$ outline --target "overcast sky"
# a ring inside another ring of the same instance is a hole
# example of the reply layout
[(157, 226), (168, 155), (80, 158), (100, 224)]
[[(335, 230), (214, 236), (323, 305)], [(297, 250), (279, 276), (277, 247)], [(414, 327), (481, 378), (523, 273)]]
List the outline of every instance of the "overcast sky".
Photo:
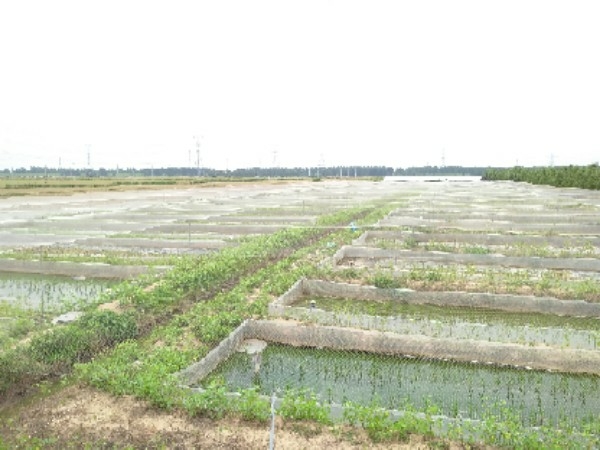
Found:
[(61, 1), (0, 0), (0, 168), (39, 166), (89, 167), (99, 168), (197, 166), (195, 136), (200, 139), (201, 166), (219, 168), (262, 166), (379, 165), (402, 167), (430, 164), (491, 166), (589, 164), (600, 160), (600, 1), (370, 0), (176, 1)]

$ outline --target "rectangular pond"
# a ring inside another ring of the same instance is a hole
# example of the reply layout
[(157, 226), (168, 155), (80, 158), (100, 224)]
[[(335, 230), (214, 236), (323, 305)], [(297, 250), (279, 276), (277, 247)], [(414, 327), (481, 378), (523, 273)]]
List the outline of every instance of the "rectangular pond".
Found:
[[(300, 317), (311, 317), (310, 312), (320, 310), (333, 313), (339, 324), (411, 334), (423, 334), (435, 337), (459, 339), (474, 339), (499, 342), (512, 342), (527, 345), (539, 345), (596, 350), (600, 344), (600, 317), (579, 317), (550, 314), (505, 311), (483, 308), (413, 304), (399, 301), (363, 300), (335, 297), (321, 297), (306, 295), (291, 305), (304, 310)], [(318, 315), (312, 314), (318, 322)]]
[(18, 307), (28, 309), (58, 309), (63, 305), (87, 303), (97, 299), (104, 291), (115, 285), (119, 281), (104, 279), (92, 279), (80, 277), (74, 277), (52, 276), (35, 274), (13, 273), (0, 272), (0, 302), (5, 302)]
[(421, 411), (432, 405), (438, 406), (441, 414), (453, 418), (480, 420), (490, 415), (501, 417), (507, 409), (519, 416), (524, 426), (580, 426), (596, 419), (600, 414), (600, 377), (591, 375), (572, 375), (485, 365), (371, 354), (366, 352), (298, 347), (270, 343), (262, 352), (258, 372), (253, 354), (235, 353), (219, 365), (200, 385), (204, 386), (216, 379), (222, 380), (231, 392), (255, 386), (266, 396), (276, 391), (280, 397), (288, 389), (300, 390), (307, 389), (316, 393), (322, 402), (342, 404), (348, 401), (366, 405), (376, 403), (385, 408), (402, 410), (411, 405)]

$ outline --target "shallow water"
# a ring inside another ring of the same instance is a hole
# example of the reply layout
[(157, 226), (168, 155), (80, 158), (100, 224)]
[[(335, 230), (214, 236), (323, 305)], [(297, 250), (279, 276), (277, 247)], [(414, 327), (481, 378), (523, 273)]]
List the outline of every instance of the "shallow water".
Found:
[(116, 281), (100, 279), (76, 279), (68, 277), (51, 276), (34, 274), (4, 273), (0, 272), (0, 300), (22, 308), (31, 309), (38, 309), (42, 308), (49, 309), (55, 308), (69, 304), (87, 303), (96, 299), (107, 289), (114, 285)]
[(600, 414), (600, 377), (564, 374), (482, 365), (376, 355), (360, 352), (299, 348), (273, 344), (269, 344), (263, 352), (260, 370), (255, 374), (251, 354), (237, 353), (223, 363), (204, 382), (204, 386), (216, 378), (223, 378), (229, 390), (237, 390), (257, 385), (263, 394), (278, 392), (281, 397), (286, 389), (309, 389), (316, 393), (322, 402), (342, 404), (347, 401), (367, 405), (375, 402), (385, 408), (402, 410), (411, 405), (422, 411), (432, 404), (439, 408), (441, 414), (451, 417), (481, 419), (490, 414), (500, 416), (508, 410), (517, 415), (525, 426), (569, 424), (579, 425)]
[(340, 325), (382, 330), (410, 334), (421, 334), (437, 338), (474, 339), (492, 342), (509, 342), (527, 345), (540, 345), (591, 350), (596, 350), (600, 344), (600, 319), (591, 317), (571, 317), (548, 314), (510, 312), (480, 308), (454, 307), (442, 307), (431, 305), (408, 304), (396, 301), (374, 301), (324, 297), (322, 298), (308, 297), (300, 300), (294, 306), (310, 309), (310, 302), (315, 301), (316, 308), (335, 313)]

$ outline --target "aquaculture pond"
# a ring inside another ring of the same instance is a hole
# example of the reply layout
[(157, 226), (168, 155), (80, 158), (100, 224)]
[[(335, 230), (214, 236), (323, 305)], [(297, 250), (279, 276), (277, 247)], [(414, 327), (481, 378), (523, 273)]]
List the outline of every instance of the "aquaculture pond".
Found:
[(545, 345), (568, 348), (595, 350), (600, 346), (600, 317), (573, 317), (548, 314), (511, 312), (484, 308), (456, 307), (443, 307), (432, 305), (411, 304), (392, 300), (386, 301), (360, 300), (330, 297), (307, 297), (300, 300), (293, 305), (310, 309), (313, 301), (316, 308), (334, 313), (339, 325), (359, 327), (411, 334), (424, 334), (432, 337), (462, 339), (474, 339), (498, 342), (511, 342), (527, 345)]
[(273, 344), (269, 344), (262, 354), (260, 368), (256, 374), (252, 355), (237, 353), (224, 362), (202, 382), (204, 386), (216, 379), (221, 379), (231, 391), (257, 386), (263, 394), (270, 395), (275, 391), (281, 395), (288, 389), (308, 389), (316, 393), (322, 402), (342, 404), (348, 401), (366, 405), (376, 402), (384, 408), (403, 410), (409, 404), (421, 411), (434, 404), (442, 415), (455, 418), (481, 419), (490, 415), (500, 417), (508, 410), (520, 417), (524, 426), (558, 425), (571, 425), (576, 426), (595, 421), (600, 413), (600, 377), (562, 374), (475, 364), (468, 364), (324, 349), (302, 348)]
[(409, 236), (404, 239), (398, 239), (394, 240), (386, 239), (377, 239), (370, 242), (369, 246), (384, 249), (405, 249), (429, 251), (438, 251), (450, 253), (477, 254), (501, 254), (507, 256), (533, 256), (553, 258), (598, 258), (598, 248), (589, 243), (577, 246), (561, 247), (555, 247), (547, 245), (537, 244), (528, 244), (521, 242), (516, 242), (513, 244), (495, 245), (485, 244), (473, 244), (466, 242), (456, 242), (440, 240), (423, 241), (419, 242)]
[(88, 279), (17, 273), (0, 273), (0, 301), (15, 305), (21, 308), (34, 309), (59, 309), (63, 306), (89, 302), (98, 298), (104, 291), (117, 283), (113, 280), (97, 279)]

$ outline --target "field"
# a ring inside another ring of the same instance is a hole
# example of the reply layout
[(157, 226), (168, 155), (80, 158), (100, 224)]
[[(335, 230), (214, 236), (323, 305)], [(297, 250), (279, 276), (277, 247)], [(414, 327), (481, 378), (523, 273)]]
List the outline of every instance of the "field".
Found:
[[(0, 416), (0, 447), (176, 447), (266, 448), (274, 435), (279, 448), (331, 447), (336, 448), (515, 448), (594, 448), (600, 445), (600, 279), (600, 204), (591, 191), (465, 179), (438, 182), (343, 180), (188, 184), (166, 179), (162, 188), (124, 190), (101, 182), (96, 186), (14, 186), (4, 190), (0, 202)], [(180, 376), (223, 346), (224, 339), (249, 319), (266, 326), (262, 338), (267, 346), (258, 359), (237, 351), (215, 370), (186, 386)], [(77, 312), (77, 321), (53, 325), (62, 314)], [(271, 403), (276, 396), (276, 422), (271, 426)], [(291, 336), (286, 325), (307, 338)]]

